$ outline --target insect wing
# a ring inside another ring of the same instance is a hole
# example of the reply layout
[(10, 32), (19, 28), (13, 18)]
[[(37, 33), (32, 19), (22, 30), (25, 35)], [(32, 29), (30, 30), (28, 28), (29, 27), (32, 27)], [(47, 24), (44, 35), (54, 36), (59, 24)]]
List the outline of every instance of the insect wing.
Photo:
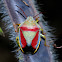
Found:
[(21, 28), (19, 31), (19, 41), (22, 48), (24, 48), (27, 44), (22, 32)]
[(31, 44), (34, 49), (36, 49), (38, 47), (40, 40), (39, 42), (40, 39), (39, 32), (38, 30), (34, 38), (35, 39), (33, 39)]

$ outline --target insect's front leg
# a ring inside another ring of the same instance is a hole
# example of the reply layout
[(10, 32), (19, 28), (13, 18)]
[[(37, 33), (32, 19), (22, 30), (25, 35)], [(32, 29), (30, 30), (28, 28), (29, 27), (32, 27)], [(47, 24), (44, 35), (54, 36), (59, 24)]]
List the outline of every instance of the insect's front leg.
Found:
[(37, 24), (39, 21), (39, 19), (38, 18), (40, 17), (37, 17), (36, 20)]
[(39, 35), (45, 40), (44, 45), (49, 47), (50, 46), (46, 44), (46, 36), (42, 34)]
[(13, 25), (16, 33), (17, 32), (18, 32), (20, 24), (17, 24), (13, 23)]
[(17, 26), (18, 33), (19, 31), (19, 26), (22, 24), (16, 24)]

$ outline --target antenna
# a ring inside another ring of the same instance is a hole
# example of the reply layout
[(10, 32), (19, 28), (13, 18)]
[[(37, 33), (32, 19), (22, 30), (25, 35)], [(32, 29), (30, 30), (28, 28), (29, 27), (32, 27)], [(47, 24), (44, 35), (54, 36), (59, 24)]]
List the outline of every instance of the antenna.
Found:
[(23, 14), (16, 10), (14, 11), (16, 11), (26, 19), (26, 18)]
[(27, 17), (27, 16), (23, 10), (18, 6), (16, 5), (23, 13), (26, 17)]
[(40, 12), (40, 13), (34, 16), (33, 18), (34, 18), (40, 14), (42, 14), (42, 12)]

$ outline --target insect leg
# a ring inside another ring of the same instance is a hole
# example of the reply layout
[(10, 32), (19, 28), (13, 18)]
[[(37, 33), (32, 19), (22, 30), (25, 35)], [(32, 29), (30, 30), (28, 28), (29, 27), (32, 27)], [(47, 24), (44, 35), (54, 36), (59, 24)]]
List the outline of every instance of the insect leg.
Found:
[(13, 25), (16, 33), (17, 31), (18, 33), (19, 26), (22, 24), (17, 24), (13, 23)]
[(46, 39), (45, 35), (41, 34), (39, 35), (46, 40)]
[(20, 48), (16, 51), (18, 52), (20, 49)]
[[(17, 35), (16, 40), (18, 47), (19, 45), (19, 37)], [(20, 48), (16, 51), (18, 52), (20, 49)]]
[(17, 35), (16, 40), (16, 41), (19, 47), (19, 37)]
[(14, 22), (13, 25), (16, 33), (17, 31), (18, 33), (17, 26)]
[(19, 27), (21, 24), (15, 24)]
[(36, 20), (37, 24), (39, 21), (39, 19), (38, 18), (40, 17), (37, 17)]
[(45, 35), (47, 33), (44, 33), (43, 28), (42, 30), (40, 26), (41, 33)]
[(41, 34), (39, 35), (45, 40), (44, 45), (45, 46), (49, 47), (49, 45), (46, 45), (46, 39), (45, 35)]

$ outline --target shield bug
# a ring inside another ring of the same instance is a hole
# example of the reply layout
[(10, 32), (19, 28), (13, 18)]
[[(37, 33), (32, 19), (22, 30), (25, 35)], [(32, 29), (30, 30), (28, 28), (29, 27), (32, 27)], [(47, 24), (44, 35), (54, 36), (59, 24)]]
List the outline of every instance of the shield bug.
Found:
[[(26, 16), (27, 18), (26, 19), (23, 23), (19, 24), (18, 29), (18, 36), (16, 38), (17, 43), (19, 46), (22, 52), (25, 53), (30, 52), (34, 54), (35, 53), (36, 53), (40, 45), (41, 38), (42, 36), (45, 40), (45, 47), (46, 45), (46, 39), (45, 34), (44, 36), (42, 32), (41, 34), (41, 30), (43, 33), (43, 29), (41, 29), (40, 25), (36, 22), (38, 22), (38, 19), (35, 20), (34, 17), (30, 16), (27, 17), (28, 16)], [(23, 10), (22, 11), (25, 15), (27, 14), (25, 14)], [(17, 7), (19, 8), (18, 5)], [(20, 7), (20, 9), (21, 9), (21, 8)]]

